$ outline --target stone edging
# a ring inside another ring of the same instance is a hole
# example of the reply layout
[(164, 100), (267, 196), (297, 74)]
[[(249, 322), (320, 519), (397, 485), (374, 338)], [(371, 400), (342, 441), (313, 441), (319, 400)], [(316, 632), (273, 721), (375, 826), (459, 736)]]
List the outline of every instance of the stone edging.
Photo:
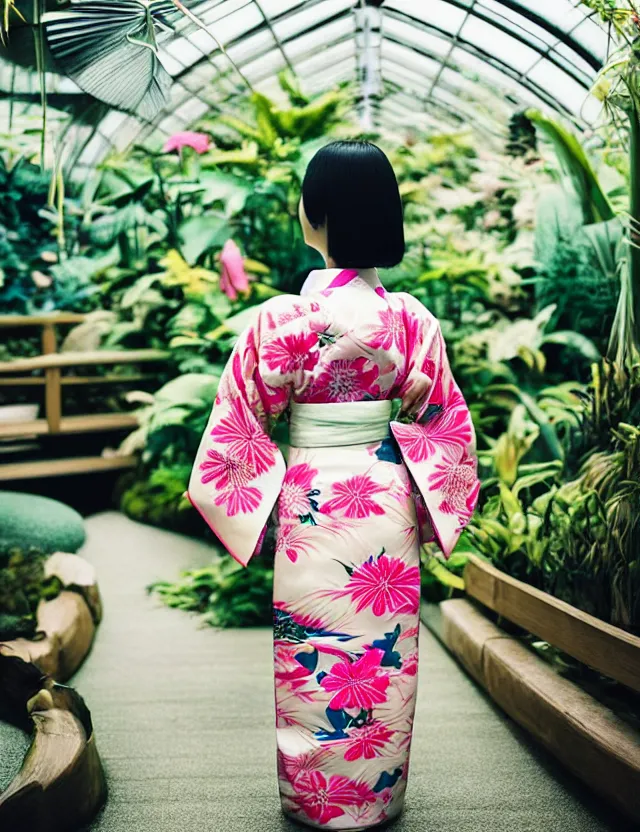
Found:
[(640, 734), (611, 711), (572, 682), (557, 674), (550, 666), (524, 645), (489, 621), (475, 605), (466, 599), (451, 599), (440, 604), (440, 614), (434, 613), (431, 605), (424, 604), (421, 615), (423, 621), (503, 710), (529, 732), (575, 774), (627, 815), (640, 821)]
[(0, 643), (0, 699), (8, 708), (9, 716), (33, 732), (33, 740), (20, 771), (9, 786), (0, 796), (0, 828), (5, 832), (65, 832), (91, 820), (106, 797), (106, 783), (96, 744), (89, 711), (77, 691), (58, 683), (73, 675), (89, 652), (101, 614), (101, 605), (93, 568), (88, 562), (78, 556), (59, 553), (50, 557), (45, 564), (46, 574), (58, 576), (65, 588), (56, 599), (41, 602), (37, 612), (38, 630), (45, 635), (39, 640), (18, 639)]

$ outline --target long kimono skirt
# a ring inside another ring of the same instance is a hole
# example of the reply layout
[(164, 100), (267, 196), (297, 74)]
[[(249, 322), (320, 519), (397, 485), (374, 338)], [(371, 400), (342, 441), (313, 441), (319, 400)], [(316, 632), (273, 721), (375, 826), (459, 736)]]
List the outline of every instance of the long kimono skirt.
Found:
[(291, 404), (289, 465), (276, 510), (278, 522), (274, 583), (274, 642), (276, 721), (279, 787), (284, 812), (307, 825), (322, 829), (369, 829), (400, 814), (406, 790), (417, 687), (420, 577), (416, 513), (410, 477), (389, 431), (390, 401), (337, 404)]

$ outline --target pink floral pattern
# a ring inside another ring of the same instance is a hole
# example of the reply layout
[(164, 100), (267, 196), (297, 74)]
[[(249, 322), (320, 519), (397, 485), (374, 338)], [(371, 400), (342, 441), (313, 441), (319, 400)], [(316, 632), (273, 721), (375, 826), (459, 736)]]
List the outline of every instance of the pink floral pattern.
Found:
[(329, 706), (334, 710), (346, 709), (370, 709), (374, 706), (385, 701), (386, 693), (390, 680), (388, 674), (381, 673), (380, 662), (383, 656), (383, 651), (378, 649), (371, 649), (355, 662), (346, 661), (334, 664), (330, 673), (322, 678), (321, 685), (325, 690), (333, 693)]
[[(284, 811), (297, 819), (325, 829), (367, 829), (397, 816), (402, 810), (408, 774), (419, 665), (420, 543), (432, 539), (447, 558), (472, 514), (478, 495), (475, 437), (469, 411), (451, 373), (440, 328), (430, 313), (409, 295), (389, 293), (351, 271), (313, 273), (299, 297), (281, 296), (267, 301), (257, 311), (253, 324), (239, 339), (221, 380), (215, 404), (199, 449), (189, 487), (189, 497), (229, 552), (245, 566), (259, 551), (269, 517), (276, 518), (274, 581), (274, 670), (279, 790)], [(292, 401), (310, 404), (348, 403), (402, 397), (402, 411), (413, 417), (390, 422), (391, 436), (371, 444), (342, 447), (289, 448), (286, 465), (280, 448), (269, 438), (270, 428)]]
[(389, 612), (414, 614), (418, 611), (420, 591), (420, 569), (416, 566), (409, 566), (400, 558), (389, 557), (384, 553), (377, 558), (370, 558), (354, 571), (345, 587), (344, 592), (349, 594), (356, 605), (356, 613), (370, 607), (376, 616), (382, 616)]

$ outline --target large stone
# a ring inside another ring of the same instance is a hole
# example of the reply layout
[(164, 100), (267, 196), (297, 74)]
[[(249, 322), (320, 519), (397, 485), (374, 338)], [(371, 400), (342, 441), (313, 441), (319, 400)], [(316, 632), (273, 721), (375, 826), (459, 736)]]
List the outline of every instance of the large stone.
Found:
[(48, 555), (58, 551), (74, 553), (83, 545), (86, 538), (83, 519), (75, 510), (54, 500), (40, 496), (6, 491), (0, 491), (0, 553), (9, 548), (18, 547), (25, 550), (33, 547)]

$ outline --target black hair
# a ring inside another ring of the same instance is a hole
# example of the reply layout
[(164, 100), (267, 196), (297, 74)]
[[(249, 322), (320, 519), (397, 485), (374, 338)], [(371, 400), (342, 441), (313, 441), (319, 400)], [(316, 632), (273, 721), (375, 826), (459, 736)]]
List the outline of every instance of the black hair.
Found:
[(308, 166), (302, 187), (302, 195), (305, 212), (312, 226), (316, 228), (327, 222), (328, 253), (339, 268), (389, 268), (400, 264), (405, 251), (402, 203), (396, 178), (389, 160), (380, 148), (367, 141), (334, 141), (318, 151)]

